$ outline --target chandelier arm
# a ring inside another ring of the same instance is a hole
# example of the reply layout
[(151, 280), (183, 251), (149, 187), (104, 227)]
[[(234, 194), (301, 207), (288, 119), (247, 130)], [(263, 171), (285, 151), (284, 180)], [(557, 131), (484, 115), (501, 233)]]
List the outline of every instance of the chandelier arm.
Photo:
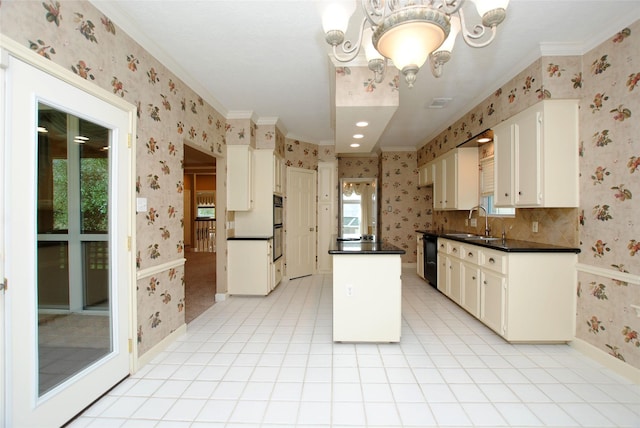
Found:
[[(386, 7), (385, 0), (361, 0), (362, 9), (363, 9), (366, 21), (367, 19), (372, 27), (377, 27), (383, 22), (384, 18), (384, 12)], [(377, 19), (373, 17), (378, 17)]]
[(447, 15), (451, 15), (457, 12), (461, 8), (465, 1), (466, 0), (440, 0), (440, 4), (437, 8)]
[(337, 45), (333, 45), (333, 54), (336, 60), (340, 62), (348, 62), (354, 59), (358, 54), (360, 50), (362, 45), (363, 35), (364, 29), (368, 18), (364, 18), (360, 26), (358, 40), (354, 45), (350, 40), (345, 40), (340, 46), (342, 52), (338, 52)]
[[(471, 47), (476, 48), (480, 48), (488, 46), (495, 38), (497, 31), (497, 26), (485, 27), (479, 24), (475, 25), (472, 31), (469, 31), (466, 26), (466, 22), (464, 16), (463, 11), (459, 9), (458, 13), (460, 18), (461, 30), (464, 42)], [(487, 29), (491, 30), (490, 38), (482, 42), (476, 42), (475, 40), (483, 38), (487, 33)]]

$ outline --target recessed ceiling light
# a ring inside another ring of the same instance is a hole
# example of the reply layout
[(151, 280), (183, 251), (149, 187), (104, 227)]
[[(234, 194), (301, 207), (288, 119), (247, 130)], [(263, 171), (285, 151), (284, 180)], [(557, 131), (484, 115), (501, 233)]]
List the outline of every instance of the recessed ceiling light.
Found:
[(365, 121), (360, 121), (356, 123), (356, 126), (359, 127), (364, 127), (368, 126), (369, 123)]
[(491, 138), (483, 137), (485, 138), (480, 138), (476, 141), (481, 144), (487, 143), (493, 140)]
[(356, 143), (352, 143), (351, 145), (350, 143), (350, 147), (355, 148), (360, 147), (360, 144)]
[(356, 139), (360, 139), (364, 138), (364, 135), (362, 134), (357, 134), (353, 135), (353, 138)]

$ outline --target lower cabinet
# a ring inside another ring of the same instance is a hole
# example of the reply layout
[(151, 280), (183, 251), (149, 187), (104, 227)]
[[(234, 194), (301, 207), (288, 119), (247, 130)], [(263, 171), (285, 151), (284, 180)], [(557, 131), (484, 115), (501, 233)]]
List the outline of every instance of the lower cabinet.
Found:
[(577, 262), (577, 254), (567, 252), (505, 252), (465, 243), (444, 239), (438, 239), (438, 289), (480, 321), (507, 340), (514, 342), (566, 342), (575, 338), (575, 297), (576, 283), (575, 266)]
[(461, 293), (462, 293), (460, 305), (471, 314), (477, 318), (480, 318), (480, 271), (477, 266), (466, 262), (461, 262), (461, 284), (462, 288)]
[(424, 266), (424, 251), (423, 234), (419, 233), (416, 236), (416, 244), (417, 270), (417, 274), (420, 278), (425, 279)]
[(228, 295), (268, 295), (278, 284), (282, 278), (282, 258), (274, 262), (272, 254), (272, 239), (236, 239), (227, 241), (228, 259)]

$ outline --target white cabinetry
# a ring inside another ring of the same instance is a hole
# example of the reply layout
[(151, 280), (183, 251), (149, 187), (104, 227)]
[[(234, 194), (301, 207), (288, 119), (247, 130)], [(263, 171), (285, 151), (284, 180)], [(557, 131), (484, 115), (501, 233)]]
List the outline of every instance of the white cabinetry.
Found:
[(253, 208), (249, 211), (236, 212), (235, 217), (235, 236), (248, 237), (256, 237), (271, 236), (273, 233), (273, 195), (275, 192), (275, 187), (276, 166), (273, 151), (268, 149), (253, 150), (252, 156), (253, 158), (253, 181), (251, 185), (254, 194), (253, 199)]
[(318, 164), (318, 208), (317, 259), (317, 268), (319, 273), (330, 273), (332, 270), (332, 262), (333, 258), (328, 252), (331, 245), (338, 231), (337, 220), (337, 202), (338, 198), (336, 194), (337, 182), (337, 166), (336, 162), (319, 161)]
[(280, 258), (274, 266), (272, 252), (272, 239), (240, 239), (227, 241), (228, 257), (228, 293), (232, 295), (268, 295), (282, 279), (282, 263)]
[(521, 342), (563, 342), (572, 340), (575, 334), (575, 290), (576, 284), (575, 267), (577, 255), (571, 252), (504, 252), (466, 243), (438, 238), (438, 289), (508, 341)]
[(420, 278), (425, 279), (424, 268), (424, 249), (423, 234), (419, 232), (416, 236), (416, 246), (417, 268), (417, 273)]
[(284, 193), (284, 171), (285, 169), (284, 160), (274, 153), (273, 156), (273, 189), (274, 193), (281, 195)]
[(400, 254), (333, 254), (333, 340), (348, 342), (399, 342), (401, 335), (402, 313), (401, 309), (402, 305), (401, 259)]
[(531, 107), (494, 127), (495, 161), (495, 184), (494, 197), (496, 206), (523, 207), (579, 207), (578, 194), (579, 164), (578, 151), (579, 144), (578, 123), (578, 100), (545, 100)]
[(435, 210), (463, 210), (470, 209), (478, 204), (479, 192), (478, 182), (479, 178), (478, 153), (478, 148), (458, 148), (436, 159), (433, 166), (433, 197)]
[(252, 169), (253, 161), (252, 157), (253, 147), (246, 145), (227, 145), (227, 209), (231, 211), (246, 211), (252, 209), (253, 196), (252, 181), (253, 173)]
[(419, 168), (418, 173), (418, 187), (429, 186), (433, 184), (434, 180), (434, 172), (435, 164), (432, 162), (424, 165)]

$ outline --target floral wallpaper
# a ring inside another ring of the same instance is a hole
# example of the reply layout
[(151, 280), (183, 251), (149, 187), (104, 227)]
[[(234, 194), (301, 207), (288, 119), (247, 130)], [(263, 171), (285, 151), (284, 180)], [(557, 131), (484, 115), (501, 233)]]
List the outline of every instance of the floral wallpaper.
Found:
[(416, 246), (416, 230), (432, 229), (432, 188), (423, 187), (418, 189), (417, 153), (404, 151), (392, 152), (382, 152), (380, 158), (381, 220), (381, 239), (407, 251), (402, 257), (402, 263), (415, 263), (417, 259)]
[[(184, 256), (183, 219), (183, 141), (188, 141), (215, 155), (223, 155), (225, 119), (194, 92), (88, 2), (46, 0), (42, 2), (30, 1), (3, 2), (0, 6), (0, 26), (2, 34), (31, 49), (42, 56), (137, 106), (137, 134), (135, 138), (136, 162), (136, 195), (147, 199), (148, 210), (136, 215), (137, 246), (136, 263), (139, 272), (137, 284), (137, 301), (138, 323), (137, 330), (138, 356), (143, 354), (184, 323), (184, 267), (181, 262)], [(153, 268), (165, 264), (176, 266), (157, 272)]]
[[(618, 272), (640, 276), (640, 231), (637, 206), (633, 199), (640, 194), (640, 146), (637, 140), (640, 133), (640, 122), (632, 118), (640, 112), (640, 21), (628, 26), (583, 56), (542, 57), (524, 70), (440, 134), (418, 149), (418, 165), (424, 164), (469, 138), (543, 99), (556, 98), (580, 98), (580, 209), (517, 209), (515, 219), (495, 220), (495, 227), (506, 226), (507, 232), (519, 235), (518, 239), (526, 239), (577, 246), (581, 249), (579, 260), (581, 264), (599, 269), (602, 275), (578, 271), (576, 337), (636, 368), (640, 368), (639, 319), (629, 303), (640, 305), (639, 284), (615, 279)], [(449, 212), (436, 212), (433, 219), (436, 226), (460, 228), (464, 213)], [(546, 233), (533, 236), (527, 230), (531, 221), (543, 218)]]
[[(634, 200), (640, 196), (640, 122), (635, 116), (640, 115), (640, 20), (613, 35), (600, 45), (583, 56), (583, 96), (581, 102), (581, 131), (582, 137), (580, 153), (581, 170), (580, 187), (581, 202), (580, 213), (580, 262), (605, 270), (640, 275), (640, 228), (638, 203)], [(613, 356), (640, 369), (640, 319), (630, 304), (640, 305), (640, 285), (601, 276), (579, 272), (577, 324), (577, 336)]]
[(370, 156), (366, 157), (338, 157), (338, 178), (377, 178), (379, 175), (379, 156)]
[(285, 167), (292, 167), (317, 171), (318, 167), (319, 153), (319, 146), (315, 144), (303, 142), (287, 138), (285, 140)]

